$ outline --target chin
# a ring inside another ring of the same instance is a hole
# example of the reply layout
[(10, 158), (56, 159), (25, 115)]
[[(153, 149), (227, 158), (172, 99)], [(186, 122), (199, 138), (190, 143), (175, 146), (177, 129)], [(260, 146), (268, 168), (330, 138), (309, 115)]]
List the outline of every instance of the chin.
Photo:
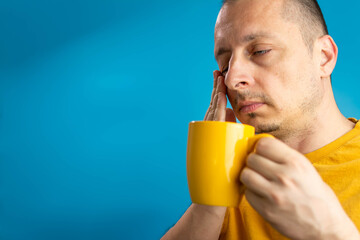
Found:
[(268, 133), (272, 134), (277, 132), (280, 128), (280, 124), (276, 123), (273, 121), (267, 121), (261, 117), (260, 117), (255, 113), (248, 113), (246, 119), (240, 119), (238, 118), (241, 123), (253, 126), (255, 128), (255, 132), (258, 134), (259, 133)]
[(264, 122), (264, 120), (261, 120), (261, 117), (254, 113), (249, 113), (245, 115), (243, 114), (237, 115), (237, 119), (243, 124), (251, 125), (252, 126), (256, 128), (257, 128), (258, 125)]
[(255, 130), (256, 134), (264, 133), (275, 134), (276, 134), (276, 133), (280, 128), (279, 126), (275, 125), (265, 125), (267, 126), (263, 126), (255, 127)]

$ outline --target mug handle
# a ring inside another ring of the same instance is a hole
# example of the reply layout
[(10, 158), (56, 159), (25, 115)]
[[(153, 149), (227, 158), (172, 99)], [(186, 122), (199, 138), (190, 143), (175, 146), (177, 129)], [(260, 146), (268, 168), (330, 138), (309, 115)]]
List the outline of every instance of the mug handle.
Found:
[(266, 137), (274, 138), (275, 137), (269, 134), (263, 133), (264, 134), (259, 134), (249, 138), (248, 141), (248, 146), (247, 153), (249, 154), (255, 151), (256, 147), (256, 145), (259, 139)]

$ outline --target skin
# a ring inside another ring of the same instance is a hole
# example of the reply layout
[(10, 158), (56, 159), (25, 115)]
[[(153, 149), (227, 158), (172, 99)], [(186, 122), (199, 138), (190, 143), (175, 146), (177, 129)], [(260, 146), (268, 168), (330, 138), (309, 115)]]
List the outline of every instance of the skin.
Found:
[[(214, 84), (210, 105), (203, 120), (210, 121), (239, 121), (254, 126), (257, 132), (268, 132), (278, 139), (262, 138), (257, 142), (256, 151), (248, 156), (246, 165), (239, 178), (246, 187), (245, 196), (254, 209), (270, 224), (282, 234), (291, 239), (360, 239), (359, 233), (352, 221), (347, 216), (332, 189), (324, 182), (304, 154), (320, 148), (340, 137), (353, 128), (354, 124), (346, 119), (340, 112), (336, 105), (331, 87), (330, 76), (335, 66), (338, 52), (335, 42), (329, 35), (314, 36), (314, 44), (311, 53), (304, 42), (298, 24), (293, 21), (286, 21), (281, 14), (283, 0), (238, 0), (223, 6), (219, 13), (215, 28), (215, 56), (220, 69), (213, 72)], [(218, 239), (225, 214), (226, 208), (192, 204), (178, 222), (161, 239)], [(220, 56), (216, 56), (220, 48), (229, 50)], [(233, 109), (226, 109), (227, 97)]]
[[(332, 39), (325, 39), (319, 44), (327, 44), (332, 56), (324, 56), (322, 52), (315, 48), (311, 56), (303, 40), (298, 24), (285, 20), (281, 17), (282, 1), (266, 1), (259, 5), (260, 1), (254, 1), (244, 0), (225, 5), (220, 11), (215, 28), (215, 55), (220, 48), (229, 49), (229, 52), (216, 57), (220, 69), (225, 77), (225, 83), (229, 100), (234, 110), (236, 117), (243, 123), (249, 124), (255, 127), (257, 132), (268, 132), (280, 139), (289, 143), (295, 148), (298, 141), (317, 130), (317, 123), (322, 120), (322, 114), (331, 103), (337, 110), (328, 115), (340, 118), (348, 127), (350, 122), (345, 119), (338, 110), (333, 99), (330, 82), (326, 81), (329, 77), (336, 63), (337, 49)], [(250, 101), (264, 104), (259, 110), (249, 113), (240, 112), (240, 103)], [(243, 38), (257, 34), (269, 35), (241, 42)], [(321, 61), (326, 61), (328, 69), (319, 66)]]
[[(215, 28), (215, 54), (221, 73), (215, 70), (214, 75), (217, 80), (210, 106), (205, 119), (212, 118), (219, 121), (234, 121), (234, 114), (241, 122), (254, 126), (257, 132), (269, 132), (279, 139), (263, 138), (257, 144), (256, 151), (247, 158), (247, 166), (242, 172), (240, 179), (247, 188), (245, 196), (254, 209), (279, 232), (292, 239), (360, 239), (357, 229), (347, 216), (330, 187), (325, 184), (312, 165), (302, 154), (313, 151), (331, 142), (352, 129), (354, 125), (341, 114), (336, 105), (331, 88), (330, 77), (335, 65), (337, 56), (337, 47), (330, 36), (321, 36), (316, 39), (312, 53), (310, 53), (301, 36), (299, 27), (296, 23), (285, 21), (281, 16), (282, 1), (271, 0), (242, 0), (225, 5), (220, 11)], [(244, 111), (240, 108), (244, 105), (249, 106), (253, 105), (261, 107)], [(233, 114), (231, 109), (226, 109), (226, 93), (233, 108)], [(220, 48), (229, 50), (223, 54), (216, 56)]]

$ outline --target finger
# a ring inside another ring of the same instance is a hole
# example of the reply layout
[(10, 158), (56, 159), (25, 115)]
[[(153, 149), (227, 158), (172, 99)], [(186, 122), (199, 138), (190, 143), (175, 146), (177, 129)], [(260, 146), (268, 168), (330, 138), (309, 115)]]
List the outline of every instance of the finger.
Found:
[(220, 92), (216, 95), (218, 95), (218, 98), (215, 113), (215, 120), (218, 121), (225, 121), (226, 117), (226, 106), (227, 102), (226, 95), (224, 93)]
[(257, 142), (256, 146), (256, 150), (255, 152), (259, 155), (278, 163), (286, 163), (291, 159), (296, 159), (303, 156), (295, 150), (289, 147), (289, 146), (277, 139), (271, 138), (262, 138)]
[(217, 103), (219, 89), (221, 84), (221, 78), (223, 77), (219, 76), (217, 79), (217, 82), (214, 94), (211, 105), (212, 107), (216, 107)]
[[(266, 203), (267, 203), (266, 199), (258, 195), (252, 191), (248, 189), (245, 192), (245, 196), (250, 205), (261, 215), (264, 217), (265, 213), (265, 211), (268, 207)], [(268, 217), (270, 216), (265, 216)], [(267, 213), (266, 215), (268, 215)]]
[(219, 84), (218, 88), (218, 92), (220, 92), (224, 93), (225, 97), (227, 93), (227, 88), (224, 81), (225, 81), (225, 79), (222, 75), (218, 77), (220, 78), (219, 81), (220, 81)]
[(213, 89), (212, 91), (210, 105), (205, 115), (204, 120), (213, 120), (214, 111), (213, 107), (214, 103), (214, 94), (215, 96), (218, 80), (218, 78), (221, 74), (221, 72), (217, 70), (216, 70), (214, 71), (213, 72), (213, 78), (214, 76), (213, 85)]
[(283, 167), (283, 166), (264, 157), (255, 153), (251, 153), (247, 158), (247, 161), (246, 166), (252, 170), (253, 170), (265, 178), (271, 181), (273, 181), (277, 180), (276, 174), (282, 171)]
[(228, 108), (226, 110), (226, 116), (225, 121), (232, 122), (236, 122), (236, 118), (234, 113), (232, 109)]
[(213, 73), (214, 83), (213, 88), (215, 88), (217, 83), (217, 78), (221, 75), (222, 75), (220, 71), (218, 70), (217, 70), (213, 71)]
[(210, 108), (209, 106), (209, 108), (205, 116), (204, 120), (207, 121), (212, 121), (214, 117), (214, 111), (211, 106)]
[(268, 189), (271, 189), (272, 185), (270, 181), (265, 178), (258, 173), (251, 169), (247, 167), (245, 167), (241, 173), (240, 177), (240, 181), (250, 190), (260, 196), (268, 198), (269, 196)]
[(217, 101), (215, 107), (216, 105), (215, 116), (215, 120), (220, 121), (225, 121), (226, 119), (226, 106), (227, 102), (226, 93), (226, 87), (224, 82), (224, 78), (223, 76), (219, 76), (219, 79), (217, 91)]
[(220, 71), (215, 70), (213, 73), (214, 78), (213, 89), (211, 97), (211, 101), (213, 101), (214, 95), (215, 95), (218, 83), (218, 79), (221, 74)]
[(205, 115), (204, 120), (204, 121), (208, 120), (209, 110), (210, 109), (208, 109)]
[(215, 89), (214, 90), (214, 95), (211, 101), (208, 111), (209, 113), (207, 117), (207, 120), (216, 120), (215, 116), (216, 116), (215, 114), (218, 102), (218, 89), (220, 85), (219, 84), (221, 80), (221, 76), (218, 76), (217, 80), (217, 84)]
[(225, 121), (226, 115), (226, 105), (227, 101), (226, 96), (226, 87), (224, 83), (224, 78), (223, 76), (219, 76), (218, 79), (217, 94), (216, 92), (215, 101), (216, 101), (213, 106), (216, 107), (215, 112), (215, 120), (220, 121)]

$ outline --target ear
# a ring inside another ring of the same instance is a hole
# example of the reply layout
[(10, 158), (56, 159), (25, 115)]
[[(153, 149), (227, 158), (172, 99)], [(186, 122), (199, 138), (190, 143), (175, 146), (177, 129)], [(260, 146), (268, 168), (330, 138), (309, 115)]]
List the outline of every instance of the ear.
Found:
[(331, 36), (327, 35), (324, 35), (318, 39), (318, 44), (320, 52), (321, 50), (320, 63), (320, 76), (323, 78), (329, 78), (335, 67), (337, 60), (338, 53), (338, 49), (334, 41)]

